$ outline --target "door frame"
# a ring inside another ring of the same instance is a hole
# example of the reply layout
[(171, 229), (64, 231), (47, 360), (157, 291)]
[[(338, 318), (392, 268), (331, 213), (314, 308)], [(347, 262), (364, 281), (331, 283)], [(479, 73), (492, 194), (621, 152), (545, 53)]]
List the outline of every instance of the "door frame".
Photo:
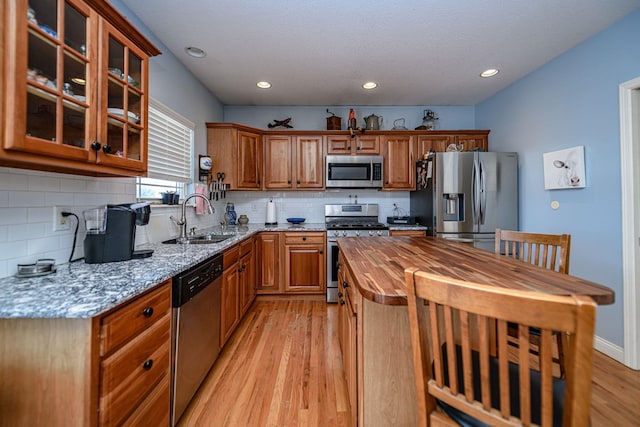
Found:
[(624, 332), (624, 358), (623, 363), (633, 369), (640, 369), (640, 341), (637, 336), (640, 328), (640, 272), (640, 210), (640, 120), (633, 117), (640, 117), (640, 77), (620, 84), (619, 89), (620, 115), (620, 137), (621, 183), (622, 232), (623, 300)]

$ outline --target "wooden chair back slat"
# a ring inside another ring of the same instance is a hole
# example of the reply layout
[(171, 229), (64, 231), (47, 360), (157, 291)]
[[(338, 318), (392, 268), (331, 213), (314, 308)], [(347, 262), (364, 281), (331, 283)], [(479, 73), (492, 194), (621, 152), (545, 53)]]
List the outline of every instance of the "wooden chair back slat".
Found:
[(496, 229), (495, 242), (495, 252), (511, 258), (520, 260), (536, 266), (549, 269), (563, 273), (568, 273), (569, 269), (569, 263), (571, 236), (567, 234), (555, 235), (557, 234), (547, 234), (533, 233)]
[[(464, 282), (423, 272), (415, 268), (405, 270), (414, 365), (416, 369), (416, 390), (420, 415), (420, 426), (428, 426), (432, 415), (434, 419), (443, 419), (444, 413), (437, 409), (437, 400), (490, 425), (503, 426), (528, 425), (552, 426), (559, 410), (554, 403), (553, 394), (558, 381), (565, 381), (565, 392), (560, 397), (563, 401), (563, 426), (588, 426), (590, 409), (595, 303), (587, 297), (567, 296), (555, 296)], [(568, 356), (568, 371), (566, 381), (552, 377), (552, 348), (555, 330), (569, 331), (576, 345)], [(540, 331), (539, 371), (531, 361), (528, 349), (532, 327)], [(518, 324), (519, 351), (512, 351), (506, 342), (508, 324)], [(492, 352), (491, 335), (498, 330), (496, 352)]]

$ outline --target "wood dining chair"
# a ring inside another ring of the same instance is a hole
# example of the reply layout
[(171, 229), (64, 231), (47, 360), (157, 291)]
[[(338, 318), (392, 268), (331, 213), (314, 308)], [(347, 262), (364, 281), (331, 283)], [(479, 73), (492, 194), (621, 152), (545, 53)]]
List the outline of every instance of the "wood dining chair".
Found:
[[(405, 271), (412, 350), (419, 421), (420, 426), (462, 425), (467, 426), (589, 426), (596, 303), (587, 296), (560, 296), (495, 287), (451, 279), (410, 268)], [(573, 338), (572, 350), (567, 356), (567, 375), (564, 379), (553, 376), (552, 346), (554, 330), (570, 331)], [(529, 331), (533, 326), (540, 331), (541, 340), (539, 369), (533, 369), (528, 349)], [(506, 344), (507, 323), (518, 324), (520, 347), (516, 352)], [(497, 352), (493, 355), (489, 349), (494, 321), (499, 331)]]
[[(571, 236), (567, 234), (545, 234), (496, 229), (495, 238), (495, 253), (525, 262), (539, 267), (556, 271), (560, 273), (568, 274), (569, 268)], [(566, 333), (554, 333), (556, 338), (557, 356), (553, 359), (558, 365), (561, 378), (565, 375), (564, 349), (566, 348), (565, 341), (567, 341)], [(530, 353), (537, 356), (540, 343), (538, 332), (534, 328), (530, 335)], [(517, 328), (509, 327), (508, 334), (511, 339), (507, 342), (513, 346), (518, 346), (515, 340), (518, 336)]]

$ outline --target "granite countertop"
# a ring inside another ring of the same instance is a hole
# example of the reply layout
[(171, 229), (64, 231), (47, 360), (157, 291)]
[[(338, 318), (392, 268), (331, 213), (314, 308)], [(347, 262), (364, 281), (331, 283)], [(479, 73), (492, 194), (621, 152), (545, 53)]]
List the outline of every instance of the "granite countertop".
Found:
[[(45, 276), (29, 278), (6, 277), (0, 279), (0, 318), (90, 318), (105, 312), (197, 264), (251, 236), (262, 231), (326, 231), (325, 223), (314, 223), (295, 225), (284, 223), (276, 226), (252, 225), (245, 227), (238, 227), (235, 231), (227, 230), (222, 233), (233, 235), (221, 243), (188, 245), (156, 243), (142, 246), (135, 249), (154, 249), (153, 255), (148, 258), (100, 264), (88, 264), (82, 261), (58, 265), (55, 273)], [(209, 230), (199, 230), (202, 232), (213, 231), (221, 234), (220, 227), (215, 227)]]

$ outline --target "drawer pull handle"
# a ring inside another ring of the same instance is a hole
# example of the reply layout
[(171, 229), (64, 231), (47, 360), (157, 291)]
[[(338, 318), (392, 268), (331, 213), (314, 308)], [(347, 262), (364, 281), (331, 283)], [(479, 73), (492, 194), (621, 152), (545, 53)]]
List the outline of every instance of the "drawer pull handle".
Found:
[(306, 237), (302, 237), (302, 240), (305, 241), (308, 239)]
[(145, 361), (143, 365), (143, 368), (148, 371), (149, 370), (152, 368), (153, 364), (153, 360), (152, 359), (148, 359), (150, 360)]
[(148, 307), (143, 310), (143, 316), (148, 318), (152, 316), (154, 312), (154, 311), (153, 307)]

